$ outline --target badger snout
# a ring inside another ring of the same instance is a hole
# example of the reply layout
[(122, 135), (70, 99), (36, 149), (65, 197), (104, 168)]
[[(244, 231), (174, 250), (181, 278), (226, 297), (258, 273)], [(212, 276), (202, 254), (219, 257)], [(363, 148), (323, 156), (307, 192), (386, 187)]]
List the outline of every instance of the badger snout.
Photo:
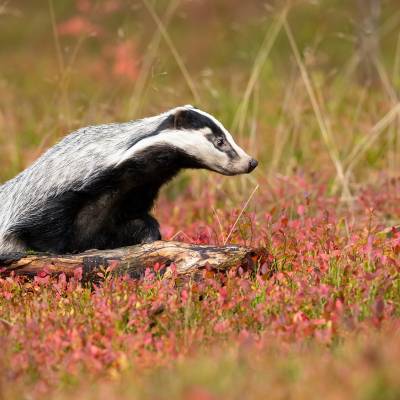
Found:
[(258, 165), (258, 161), (257, 160), (252, 158), (249, 162), (247, 173), (249, 173), (253, 171)]
[(228, 175), (236, 175), (250, 173), (258, 166), (258, 161), (255, 159), (246, 155), (246, 156), (241, 158), (237, 163), (234, 163), (230, 164), (228, 168), (224, 168), (224, 172), (222, 172), (223, 174)]

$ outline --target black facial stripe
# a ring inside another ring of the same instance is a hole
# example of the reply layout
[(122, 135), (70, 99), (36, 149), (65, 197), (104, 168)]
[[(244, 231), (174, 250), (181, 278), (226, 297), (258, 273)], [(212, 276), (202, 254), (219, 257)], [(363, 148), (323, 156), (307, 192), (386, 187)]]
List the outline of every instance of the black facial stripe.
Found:
[[(222, 129), (211, 119), (204, 115), (193, 110), (183, 110), (178, 113), (175, 120), (175, 123), (179, 129), (189, 129), (200, 130), (205, 128), (209, 128), (212, 133), (205, 136), (214, 146), (218, 150), (227, 154), (230, 159), (235, 159), (240, 158), (238, 154), (228, 141)], [(219, 146), (217, 145), (219, 138), (224, 140), (223, 146)]]
[[(212, 133), (206, 135), (207, 140), (212, 143), (215, 148), (220, 151), (228, 155), (229, 159), (235, 159), (239, 158), (239, 155), (227, 140), (224, 134), (220, 135), (215, 135)], [(222, 138), (224, 142), (222, 146), (218, 145), (218, 140)]]
[(176, 117), (176, 122), (177, 128), (186, 129), (190, 129), (199, 130), (206, 127), (210, 128), (214, 134), (220, 134), (224, 135), (222, 131), (214, 121), (202, 114), (197, 112), (194, 108), (190, 110), (185, 110), (179, 111)]

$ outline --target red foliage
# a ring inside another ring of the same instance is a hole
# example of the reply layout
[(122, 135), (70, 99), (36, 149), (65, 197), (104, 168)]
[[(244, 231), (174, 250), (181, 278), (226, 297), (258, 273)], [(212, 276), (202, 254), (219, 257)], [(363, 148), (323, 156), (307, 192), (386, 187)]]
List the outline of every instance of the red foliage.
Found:
[[(109, 278), (106, 270), (104, 283), (91, 289), (82, 287), (80, 273), (68, 281), (64, 275), (55, 280), (44, 272), (31, 283), (17, 278), (0, 279), (1, 335), (3, 354), (11, 379), (17, 381), (28, 373), (37, 377), (37, 391), (53, 388), (62, 375), (88, 371), (94, 376), (124, 369), (130, 359), (138, 369), (167, 364), (204, 346), (229, 341), (230, 345), (266, 347), (271, 337), (282, 342), (303, 342), (311, 339), (329, 346), (353, 331), (380, 328), (388, 323), (395, 324), (399, 309), (398, 285), (400, 262), (397, 254), (400, 243), (400, 232), (396, 229), (384, 231), (383, 219), (375, 217), (394, 207), (395, 203), (376, 201), (376, 196), (382, 197), (382, 191), (370, 188), (362, 191), (362, 201), (356, 201), (351, 208), (339, 208), (340, 202), (336, 196), (328, 196), (320, 186), (301, 177), (295, 177), (284, 182), (277, 181), (273, 190), (259, 192), (256, 198), (258, 213), (243, 214), (231, 235), (232, 241), (260, 247), (252, 269), (241, 266), (227, 273), (205, 270), (198, 280), (178, 278), (163, 280), (159, 278), (160, 264), (146, 271), (145, 276), (137, 282), (128, 278)], [(218, 210), (219, 221), (212, 211), (202, 221), (197, 218), (227, 196), (203, 192), (200, 197), (189, 189), (184, 201), (180, 200), (179, 209), (164, 199), (156, 211), (167, 222), (169, 234), (173, 236), (183, 229), (182, 240), (205, 243), (217, 243), (231, 231), (237, 219), (238, 211)], [(187, 398), (211, 398), (208, 393), (191, 388)], [(182, 215), (186, 215), (189, 221), (183, 222)]]

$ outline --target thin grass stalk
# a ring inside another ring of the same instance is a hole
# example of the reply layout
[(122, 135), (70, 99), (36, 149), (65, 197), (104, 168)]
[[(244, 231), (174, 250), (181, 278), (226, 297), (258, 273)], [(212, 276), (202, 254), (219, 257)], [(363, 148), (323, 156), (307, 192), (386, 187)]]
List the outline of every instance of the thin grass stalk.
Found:
[(346, 166), (346, 175), (350, 174), (356, 165), (375, 141), (380, 137), (385, 130), (395, 119), (399, 117), (400, 113), (400, 103), (399, 103), (394, 107), (382, 118), (377, 122), (371, 130), (369, 134), (362, 139), (353, 149), (349, 156), (345, 159), (343, 164)]
[[(128, 102), (128, 109), (127, 113), (130, 119), (135, 119), (138, 115), (143, 102), (142, 101), (144, 92), (149, 79), (150, 72), (158, 53), (163, 36), (161, 30), (157, 29), (154, 34), (142, 63), (139, 74)], [(171, 21), (180, 3), (180, 0), (172, 0), (169, 4), (162, 20), (163, 25), (166, 29)]]
[(239, 214), (231, 228), (224, 242), (224, 244), (225, 246), (228, 242), (230, 238), (236, 227), (236, 226), (244, 212), (247, 208), (251, 200), (256, 192), (259, 188), (259, 185), (257, 184), (246, 201)]
[(59, 116), (65, 116), (64, 119), (67, 124), (68, 128), (71, 128), (71, 106), (69, 97), (68, 92), (68, 83), (65, 79), (65, 61), (63, 56), (58, 32), (54, 7), (53, 0), (48, 0), (48, 4), (51, 23), (54, 45), (55, 45), (58, 67), (59, 71), (58, 82), (60, 90), (61, 96), (61, 108)]
[(147, 0), (142, 0), (143, 3), (151, 16), (155, 22), (165, 41), (171, 52), (184, 78), (191, 93), (196, 104), (201, 105), (201, 101), (199, 93), (193, 80), (182, 58), (176, 48), (171, 37), (168, 32), (165, 26), (157, 14), (154, 9)]
[(321, 135), (325, 144), (325, 146), (333, 164), (335, 165), (336, 172), (342, 186), (344, 197), (350, 199), (351, 195), (347, 180), (343, 168), (342, 164), (339, 158), (338, 152), (328, 125), (323, 115), (321, 105), (319, 104), (308, 73), (306, 68), (301, 58), (300, 53), (289, 25), (285, 18), (284, 27), (297, 63), (298, 65), (308, 94), (319, 126)]
[(272, 49), (281, 30), (288, 11), (286, 7), (269, 28), (266, 33), (262, 43), (255, 59), (245, 91), (235, 115), (231, 126), (231, 130), (241, 134), (243, 131), (247, 115), (250, 99), (255, 86), (258, 80), (263, 67)]

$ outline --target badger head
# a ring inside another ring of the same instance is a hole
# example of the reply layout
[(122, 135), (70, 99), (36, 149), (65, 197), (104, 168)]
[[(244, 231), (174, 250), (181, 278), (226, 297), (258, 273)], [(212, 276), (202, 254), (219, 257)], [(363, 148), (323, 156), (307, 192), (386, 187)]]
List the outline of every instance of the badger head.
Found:
[(128, 159), (144, 154), (149, 154), (156, 149), (165, 153), (176, 153), (182, 161), (182, 167), (197, 168), (202, 168), (210, 170), (226, 175), (235, 175), (252, 172), (257, 166), (258, 162), (247, 154), (244, 150), (237, 145), (231, 135), (218, 120), (209, 114), (190, 105), (186, 105), (171, 110), (158, 116), (139, 121), (140, 125), (144, 127), (151, 125), (152, 129), (145, 134), (134, 138), (129, 142), (128, 150), (125, 146), (123, 154), (117, 156), (119, 164)]
[(218, 120), (209, 114), (193, 107), (188, 105), (172, 110), (170, 114), (170, 120), (173, 124), (169, 133), (169, 143), (179, 148), (194, 159), (194, 163), (197, 163), (199, 167), (211, 170), (226, 175), (233, 175), (249, 173), (257, 167), (258, 163), (255, 159), (251, 157), (240, 147), (235, 142), (231, 135)]

